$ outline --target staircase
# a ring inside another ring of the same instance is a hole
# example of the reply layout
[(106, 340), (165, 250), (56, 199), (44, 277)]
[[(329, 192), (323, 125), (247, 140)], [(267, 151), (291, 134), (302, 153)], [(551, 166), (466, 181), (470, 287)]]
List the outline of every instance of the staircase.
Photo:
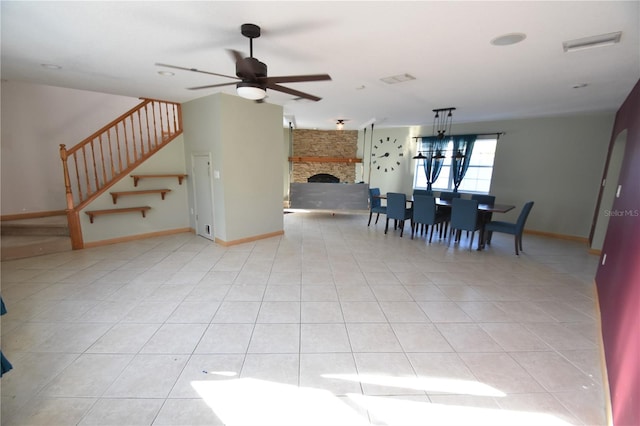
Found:
[[(68, 150), (65, 145), (60, 145), (60, 155), (63, 167), (66, 198), (66, 213), (70, 238), (73, 249), (83, 249), (84, 245), (80, 223), (79, 212), (154, 154), (182, 133), (181, 104), (144, 98), (143, 102)], [(95, 216), (106, 214), (128, 213), (132, 211), (131, 206), (104, 210), (87, 212), (93, 224)], [(143, 217), (150, 207), (144, 206), (132, 209), (141, 212)], [(131, 195), (127, 193), (112, 193), (113, 201), (116, 205), (118, 196)], [(162, 200), (168, 191), (162, 190)], [(140, 179), (133, 176), (135, 184)]]
[[(66, 210), (59, 215), (34, 218), (33, 214), (27, 214), (25, 218), (18, 218), (22, 215), (9, 215), (11, 220), (1, 220), (1, 260), (9, 260), (84, 248), (79, 212), (120, 180), (182, 133), (181, 104), (144, 98), (141, 103), (68, 150), (65, 145), (60, 145), (60, 157), (62, 161), (66, 199)], [(106, 210), (87, 211), (93, 221), (94, 216), (139, 211), (143, 217), (150, 207), (146, 206), (132, 208), (121, 206)], [(153, 193), (157, 193), (164, 199), (170, 189), (112, 192), (113, 204), (117, 204), (118, 197)], [(177, 177), (180, 184), (187, 175), (131, 175), (135, 187), (139, 179), (154, 177)]]
[(18, 259), (60, 252), (70, 251), (72, 248), (68, 225), (66, 216), (51, 216), (49, 217), (2, 221), (0, 229), (1, 233), (0, 243), (1, 243), (0, 257), (1, 261)]

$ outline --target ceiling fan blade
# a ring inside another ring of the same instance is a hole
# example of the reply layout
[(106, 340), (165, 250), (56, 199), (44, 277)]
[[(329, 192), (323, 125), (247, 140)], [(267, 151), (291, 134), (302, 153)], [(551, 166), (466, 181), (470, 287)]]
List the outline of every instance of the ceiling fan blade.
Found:
[(255, 74), (253, 69), (251, 68), (241, 52), (231, 49), (227, 49), (230, 54), (231, 54), (235, 61), (236, 67), (236, 72), (239, 76), (242, 75), (242, 77), (247, 78), (251, 80), (255, 80), (257, 78)]
[(272, 83), (267, 83), (266, 88), (273, 90), (279, 91), (285, 93), (298, 97), (308, 99), (314, 101), (318, 101), (322, 99), (322, 98), (313, 95), (276, 84)]
[(157, 63), (154, 65), (158, 66), (170, 68), (201, 73), (218, 76), (222, 77), (231, 78), (237, 80), (239, 79), (235, 76), (230, 76), (222, 74), (205, 71), (199, 70), (194, 68), (190, 68), (177, 66), (166, 64), (161, 63)]
[(235, 62), (237, 62), (243, 59), (244, 59), (244, 55), (240, 52), (232, 49), (227, 49), (227, 50), (232, 57)]
[(331, 80), (331, 77), (327, 74), (315, 74), (311, 75), (302, 75), (282, 76), (259, 78), (260, 82), (267, 83), (286, 83), (297, 82), (320, 81)]
[(227, 86), (231, 85), (235, 85), (238, 83), (236, 82), (232, 82), (228, 83), (223, 83), (219, 84), (209, 85), (194, 87), (186, 88), (189, 90), (195, 90), (211, 88)]

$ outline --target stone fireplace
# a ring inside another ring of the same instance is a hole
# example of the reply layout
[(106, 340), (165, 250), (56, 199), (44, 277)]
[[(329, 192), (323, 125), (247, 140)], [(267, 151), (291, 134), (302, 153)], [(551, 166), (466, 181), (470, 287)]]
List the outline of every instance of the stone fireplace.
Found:
[(306, 183), (310, 177), (317, 175), (331, 175), (335, 177), (342, 183), (354, 183), (356, 179), (356, 163), (361, 163), (361, 159), (356, 158), (358, 131), (329, 131), (298, 129), (293, 129), (293, 153), (289, 160), (293, 163), (291, 183)]
[(292, 165), (292, 171), (290, 183), (289, 204), (291, 208), (331, 210), (366, 210), (368, 206), (368, 184), (356, 184), (356, 164), (361, 163), (362, 159), (356, 158), (358, 131), (335, 131), (301, 130), (295, 129), (293, 133), (293, 152), (289, 160)]

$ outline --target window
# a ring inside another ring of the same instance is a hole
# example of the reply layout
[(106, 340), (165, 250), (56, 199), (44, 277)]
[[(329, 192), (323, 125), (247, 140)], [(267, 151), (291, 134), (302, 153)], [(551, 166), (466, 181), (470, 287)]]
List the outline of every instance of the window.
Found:
[[(458, 190), (462, 192), (466, 192), (489, 193), (493, 168), (497, 139), (495, 136), (485, 137), (479, 136), (475, 142), (469, 166), (464, 178), (459, 186)], [(453, 142), (449, 142), (446, 149), (446, 158), (438, 178), (432, 185), (433, 190), (440, 190), (451, 191), (454, 189), (453, 178), (451, 171), (452, 162), (451, 157), (453, 149)], [(427, 184), (423, 165), (423, 161), (416, 161), (416, 165), (414, 183), (414, 188), (426, 188)]]

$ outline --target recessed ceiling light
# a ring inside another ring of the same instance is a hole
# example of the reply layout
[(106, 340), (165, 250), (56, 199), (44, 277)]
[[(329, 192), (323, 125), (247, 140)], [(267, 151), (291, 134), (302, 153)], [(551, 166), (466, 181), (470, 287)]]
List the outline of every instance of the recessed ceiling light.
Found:
[(516, 44), (526, 39), (526, 35), (523, 33), (509, 33), (495, 38), (489, 42), (493, 45), (498, 46), (504, 46)]
[(42, 63), (44, 64), (41, 64), (42, 67), (48, 69), (54, 70), (58, 70), (62, 68), (61, 66), (54, 64)]
[(408, 81), (413, 80), (416, 78), (409, 74), (405, 73), (406, 74), (402, 74), (383, 78), (381, 78), (382, 81), (388, 84), (394, 84)]
[(158, 71), (158, 74), (162, 76), (174, 76), (175, 74), (175, 73), (168, 71)]
[(610, 33), (571, 40), (563, 42), (563, 48), (565, 52), (572, 52), (597, 47), (609, 46), (620, 42), (622, 32), (618, 32)]

